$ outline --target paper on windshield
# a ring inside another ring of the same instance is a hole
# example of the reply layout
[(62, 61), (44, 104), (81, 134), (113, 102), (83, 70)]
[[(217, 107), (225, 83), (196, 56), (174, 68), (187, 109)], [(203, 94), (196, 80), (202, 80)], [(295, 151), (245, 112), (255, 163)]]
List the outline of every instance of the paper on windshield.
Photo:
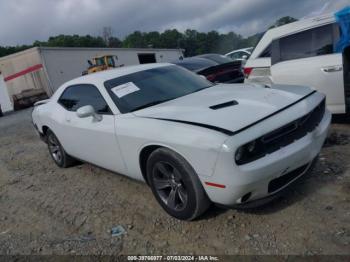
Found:
[(128, 82), (121, 85), (119, 85), (111, 89), (112, 92), (119, 98), (121, 98), (132, 93), (136, 92), (140, 90), (133, 82)]

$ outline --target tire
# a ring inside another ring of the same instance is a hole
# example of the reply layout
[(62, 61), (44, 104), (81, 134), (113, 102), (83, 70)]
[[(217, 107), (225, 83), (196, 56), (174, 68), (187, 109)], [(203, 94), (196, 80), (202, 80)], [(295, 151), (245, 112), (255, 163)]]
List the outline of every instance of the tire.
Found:
[(182, 156), (171, 150), (164, 148), (160, 148), (151, 153), (147, 163), (147, 179), (154, 195), (157, 201), (168, 214), (178, 219), (185, 220), (193, 220), (205, 212), (210, 205), (210, 201), (207, 196), (197, 174), (187, 161)]
[(77, 163), (77, 161), (72, 157), (67, 154), (56, 136), (51, 130), (47, 130), (46, 134), (48, 147), (49, 152), (51, 157), (54, 161), (59, 167), (64, 168), (70, 167)]

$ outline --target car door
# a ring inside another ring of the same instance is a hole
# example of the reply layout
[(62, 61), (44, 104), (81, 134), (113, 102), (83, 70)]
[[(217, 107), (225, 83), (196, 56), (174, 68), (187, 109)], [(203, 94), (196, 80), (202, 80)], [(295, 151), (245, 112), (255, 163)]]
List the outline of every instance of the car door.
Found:
[(339, 30), (337, 24), (330, 24), (310, 29), (287, 36), (273, 41), (271, 51), (272, 56), (271, 59), (271, 75), (273, 83), (278, 84), (292, 84), (309, 86), (327, 95), (327, 105), (332, 113), (345, 113), (345, 100), (343, 74), (342, 53), (333, 53), (333, 47), (339, 38)]
[[(89, 162), (107, 169), (121, 173), (125, 173), (125, 166), (115, 132), (115, 118), (105, 100), (95, 85), (85, 84), (80, 84), (67, 87), (58, 100), (58, 103), (65, 109), (64, 114), (63, 123), (61, 123), (60, 134), (58, 134), (60, 140), (67, 153), (81, 160)], [(90, 104), (95, 109), (96, 113), (102, 116), (102, 119), (98, 121), (92, 117), (80, 118), (76, 112), (79, 108)]]

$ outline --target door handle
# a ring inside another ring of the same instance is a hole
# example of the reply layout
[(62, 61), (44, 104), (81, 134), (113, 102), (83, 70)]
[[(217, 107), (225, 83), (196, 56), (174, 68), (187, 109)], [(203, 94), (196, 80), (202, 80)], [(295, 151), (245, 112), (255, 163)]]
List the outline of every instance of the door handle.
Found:
[(322, 71), (326, 73), (330, 73), (335, 72), (342, 71), (342, 69), (343, 69), (341, 65), (336, 65), (334, 66), (330, 66), (321, 68)]

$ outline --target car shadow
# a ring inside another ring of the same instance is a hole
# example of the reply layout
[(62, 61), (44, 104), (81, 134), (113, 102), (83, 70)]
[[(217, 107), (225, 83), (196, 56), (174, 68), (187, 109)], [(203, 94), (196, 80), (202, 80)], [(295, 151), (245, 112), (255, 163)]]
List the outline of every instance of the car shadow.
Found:
[(229, 208), (226, 208), (220, 207), (214, 204), (212, 204), (208, 210), (201, 216), (197, 219), (200, 220), (209, 220), (213, 218), (217, 217), (229, 211)]
[(301, 181), (296, 181), (294, 184), (283, 190), (283, 192), (279, 194), (279, 196), (274, 199), (270, 202), (258, 207), (250, 209), (242, 210), (238, 211), (241, 212), (259, 215), (263, 215), (275, 213), (280, 211), (299, 202), (308, 197), (311, 191), (307, 190), (306, 185), (301, 183)]
[(340, 114), (335, 114), (333, 115), (332, 116), (332, 123), (337, 124), (350, 124), (350, 115)]

